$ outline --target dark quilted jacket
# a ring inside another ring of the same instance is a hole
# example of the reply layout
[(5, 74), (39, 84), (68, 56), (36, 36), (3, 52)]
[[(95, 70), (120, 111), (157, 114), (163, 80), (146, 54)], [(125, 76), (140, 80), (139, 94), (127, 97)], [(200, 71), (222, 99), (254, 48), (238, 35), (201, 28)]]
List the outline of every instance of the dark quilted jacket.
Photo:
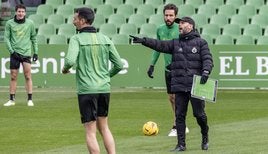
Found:
[(197, 31), (193, 31), (185, 35), (180, 35), (180, 39), (175, 39), (168, 41), (162, 41), (154, 39), (146, 38), (144, 43), (142, 43), (143, 45), (153, 49), (160, 52), (172, 54), (171, 73), (172, 78), (171, 83), (171, 88), (172, 92), (186, 91), (186, 92), (191, 90), (193, 78), (194, 74), (198, 75), (202, 75), (202, 71), (206, 70), (210, 72), (212, 71), (213, 64), (213, 60), (207, 42), (203, 39), (202, 39)]

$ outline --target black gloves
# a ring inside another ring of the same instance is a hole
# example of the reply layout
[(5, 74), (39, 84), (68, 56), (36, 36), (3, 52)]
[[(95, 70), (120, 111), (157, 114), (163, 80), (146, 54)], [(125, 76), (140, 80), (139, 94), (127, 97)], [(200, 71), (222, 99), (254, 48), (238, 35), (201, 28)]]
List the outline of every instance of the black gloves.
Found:
[(201, 77), (200, 82), (200, 84), (205, 84), (207, 81), (209, 77), (209, 71), (205, 70), (204, 70)]
[(153, 78), (154, 66), (152, 65), (150, 65), (149, 70), (148, 68), (147, 75), (151, 78)]
[(33, 58), (32, 59), (34, 62), (38, 60), (38, 55), (37, 54), (33, 54)]
[(144, 38), (140, 38), (132, 35), (128, 35), (133, 39), (133, 43), (142, 43), (146, 40)]

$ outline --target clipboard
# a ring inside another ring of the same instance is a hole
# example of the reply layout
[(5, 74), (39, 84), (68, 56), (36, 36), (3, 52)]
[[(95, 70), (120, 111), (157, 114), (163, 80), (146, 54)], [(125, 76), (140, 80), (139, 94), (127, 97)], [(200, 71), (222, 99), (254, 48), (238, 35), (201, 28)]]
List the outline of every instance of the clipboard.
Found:
[(218, 80), (209, 78), (208, 79), (206, 83), (207, 84), (200, 84), (200, 82), (201, 76), (197, 75), (194, 75), (193, 78), (193, 82), (191, 91), (191, 95), (192, 97), (207, 101), (211, 102), (216, 103), (216, 99), (218, 84)]

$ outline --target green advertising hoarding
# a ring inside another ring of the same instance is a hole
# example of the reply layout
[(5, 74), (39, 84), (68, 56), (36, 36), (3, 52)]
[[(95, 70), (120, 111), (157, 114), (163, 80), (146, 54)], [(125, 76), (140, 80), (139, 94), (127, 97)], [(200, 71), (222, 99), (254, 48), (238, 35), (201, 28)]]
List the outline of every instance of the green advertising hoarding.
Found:
[[(211, 77), (219, 81), (219, 88), (254, 88), (258, 87), (263, 88), (268, 88), (268, 46), (263, 46), (247, 45), (243, 46), (237, 45), (211, 45), (210, 47), (214, 62), (214, 68)], [(111, 81), (114, 87), (165, 87), (164, 72), (164, 63), (162, 55), (155, 67), (154, 78), (150, 79), (147, 75), (147, 70), (150, 64), (151, 54), (151, 49), (138, 45), (117, 45), (118, 52), (120, 53), (124, 67), (120, 74), (115, 76)], [(65, 75), (61, 74), (61, 69), (64, 63), (64, 59), (68, 46), (66, 45), (39, 45), (39, 60), (35, 63), (32, 64), (32, 69), (33, 83), (35, 86), (48, 87), (75, 87), (74, 75), (75, 71), (71, 70), (71, 74)], [(9, 61), (9, 54), (6, 48), (5, 44), (0, 44), (0, 86), (8, 86), (10, 78)], [(20, 71), (18, 85), (24, 86), (24, 78), (22, 68)]]

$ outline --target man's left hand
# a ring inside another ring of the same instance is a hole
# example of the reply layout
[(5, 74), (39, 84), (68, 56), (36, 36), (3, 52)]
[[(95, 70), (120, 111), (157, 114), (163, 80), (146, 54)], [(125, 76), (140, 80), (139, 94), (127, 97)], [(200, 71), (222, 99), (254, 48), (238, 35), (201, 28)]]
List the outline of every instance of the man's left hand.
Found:
[(209, 77), (209, 71), (205, 70), (204, 70), (201, 77), (200, 82), (200, 84), (205, 84), (207, 81)]
[(38, 60), (38, 55), (37, 54), (33, 54), (33, 58), (32, 58), (34, 62)]

